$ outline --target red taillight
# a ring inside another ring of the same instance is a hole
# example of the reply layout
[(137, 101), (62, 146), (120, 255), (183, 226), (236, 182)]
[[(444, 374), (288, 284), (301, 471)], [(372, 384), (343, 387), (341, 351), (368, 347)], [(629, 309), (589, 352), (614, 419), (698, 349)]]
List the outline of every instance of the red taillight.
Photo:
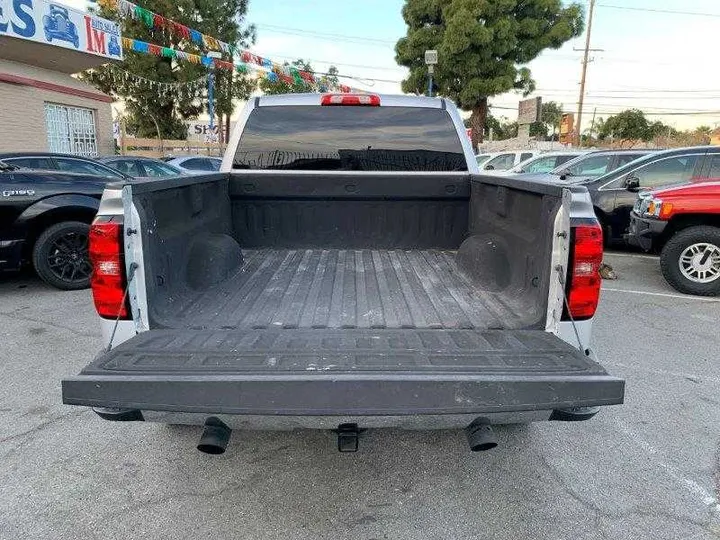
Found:
[(603, 256), (603, 233), (599, 224), (573, 226), (572, 256), (570, 262), (569, 280), (567, 292), (568, 296), (569, 312), (573, 319), (578, 320), (590, 319), (595, 314), (598, 304), (601, 285), (601, 278), (599, 271)]
[(336, 105), (347, 106), (380, 106), (380, 96), (373, 94), (324, 94), (321, 98), (321, 105), (326, 106), (332, 106)]
[(110, 216), (97, 217), (91, 226), (89, 237), (89, 254), (93, 269), (91, 280), (91, 284), (95, 307), (101, 317), (112, 319), (118, 318), (125, 320), (129, 319), (130, 311), (125, 293), (126, 286), (125, 267), (123, 252), (123, 224), (120, 217)]

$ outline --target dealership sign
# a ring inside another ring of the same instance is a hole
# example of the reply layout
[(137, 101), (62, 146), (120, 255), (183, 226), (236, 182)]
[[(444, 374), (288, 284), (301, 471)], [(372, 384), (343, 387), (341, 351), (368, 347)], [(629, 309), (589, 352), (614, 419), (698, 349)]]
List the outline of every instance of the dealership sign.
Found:
[(123, 59), (122, 42), (119, 26), (114, 22), (47, 0), (0, 0), (0, 34), (41, 43), (49, 44), (114, 59)]

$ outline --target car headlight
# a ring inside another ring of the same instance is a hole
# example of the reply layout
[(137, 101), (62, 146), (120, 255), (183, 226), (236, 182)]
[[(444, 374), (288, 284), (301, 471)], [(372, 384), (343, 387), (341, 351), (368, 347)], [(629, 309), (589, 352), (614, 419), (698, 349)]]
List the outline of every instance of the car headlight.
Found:
[(641, 215), (645, 217), (663, 218), (670, 214), (673, 206), (671, 203), (665, 202), (657, 198), (649, 198), (644, 200), (641, 206)]

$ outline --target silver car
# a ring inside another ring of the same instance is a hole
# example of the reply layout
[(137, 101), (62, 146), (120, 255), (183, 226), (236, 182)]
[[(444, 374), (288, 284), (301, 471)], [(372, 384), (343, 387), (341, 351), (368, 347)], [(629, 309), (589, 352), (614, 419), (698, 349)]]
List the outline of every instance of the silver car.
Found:
[(222, 162), (222, 158), (217, 157), (194, 155), (189, 155), (187, 156), (172, 156), (163, 158), (163, 161), (174, 166), (184, 170), (191, 174), (201, 174), (207, 172), (215, 172), (219, 171)]

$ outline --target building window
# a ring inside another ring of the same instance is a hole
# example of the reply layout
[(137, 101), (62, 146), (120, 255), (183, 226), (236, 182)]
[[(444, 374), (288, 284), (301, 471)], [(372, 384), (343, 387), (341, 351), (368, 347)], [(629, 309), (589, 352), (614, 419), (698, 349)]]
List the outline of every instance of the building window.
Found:
[(49, 151), (67, 153), (82, 156), (93, 157), (98, 155), (96, 129), (94, 110), (49, 103), (45, 103), (45, 111)]

